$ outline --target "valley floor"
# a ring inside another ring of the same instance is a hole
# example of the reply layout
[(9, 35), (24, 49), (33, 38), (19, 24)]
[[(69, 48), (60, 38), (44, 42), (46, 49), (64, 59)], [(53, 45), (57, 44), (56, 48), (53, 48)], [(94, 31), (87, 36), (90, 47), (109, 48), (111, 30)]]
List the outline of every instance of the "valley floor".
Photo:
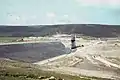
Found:
[[(81, 39), (76, 42), (77, 45), (84, 45), (84, 47), (80, 47), (75, 50), (72, 50), (72, 52), (68, 54), (66, 54), (52, 58), (45, 60), (33, 63), (33, 64), (24, 63), (20, 62), (3, 59), (0, 59), (0, 80), (22, 80), (20, 79), (27, 80), (48, 80), (52, 77), (52, 79), (54, 75), (55, 79), (56, 80), (60, 80), (58, 79), (65, 80), (120, 80), (120, 40), (116, 39), (111, 40), (111, 39), (106, 40), (108, 41), (98, 40), (85, 40)], [(61, 41), (66, 47), (69, 46), (70, 46), (70, 41), (65, 41), (68, 39), (63, 39), (65, 40), (61, 40)], [(41, 78), (42, 76), (42, 79)]]

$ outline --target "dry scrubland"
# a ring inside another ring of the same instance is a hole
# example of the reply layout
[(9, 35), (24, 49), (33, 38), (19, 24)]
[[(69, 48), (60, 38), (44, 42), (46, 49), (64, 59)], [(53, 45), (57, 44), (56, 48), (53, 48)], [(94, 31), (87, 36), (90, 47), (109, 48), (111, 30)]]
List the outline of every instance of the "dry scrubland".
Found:
[[(92, 79), (97, 80), (102, 80), (104, 79), (102, 78), (90, 77), (82, 76), (78, 75), (80, 76), (74, 76), (65, 74), (55, 73), (57, 72), (47, 71), (41, 70), (41, 67), (37, 65), (30, 64), (16, 61), (12, 61), (7, 59), (0, 59), (0, 80), (94, 80)], [(105, 79), (103, 80), (108, 80), (109, 79)]]

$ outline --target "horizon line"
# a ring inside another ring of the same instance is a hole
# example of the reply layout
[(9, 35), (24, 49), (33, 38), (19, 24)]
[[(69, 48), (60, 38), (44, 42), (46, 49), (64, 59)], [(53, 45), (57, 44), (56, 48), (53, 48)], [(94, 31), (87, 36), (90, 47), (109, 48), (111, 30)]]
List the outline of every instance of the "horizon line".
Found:
[(113, 25), (120, 26), (120, 24), (106, 24), (94, 23), (67, 23), (63, 24), (23, 24), (25, 25), (17, 24), (0, 24), (0, 26), (44, 26), (49, 25), (47, 26), (54, 25), (81, 25), (79, 24), (84, 25), (111, 25), (112, 26)]

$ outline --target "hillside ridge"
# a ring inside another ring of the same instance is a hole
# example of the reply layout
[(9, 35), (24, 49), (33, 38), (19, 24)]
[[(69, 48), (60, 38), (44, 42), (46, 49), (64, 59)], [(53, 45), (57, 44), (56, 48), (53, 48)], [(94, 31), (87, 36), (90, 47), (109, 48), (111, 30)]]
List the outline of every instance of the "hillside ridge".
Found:
[(62, 25), (62, 24), (60, 25), (39, 25), (23, 26), (10, 26), (0, 25), (0, 36), (15, 36), (13, 37), (18, 36), (16, 37), (20, 36), (19, 37), (23, 36), (21, 37), (28, 36), (45, 36), (52, 35), (57, 33), (72, 34), (81, 34), (86, 36), (99, 37), (118, 37), (120, 34), (120, 25), (108, 25), (92, 24), (66, 24)]

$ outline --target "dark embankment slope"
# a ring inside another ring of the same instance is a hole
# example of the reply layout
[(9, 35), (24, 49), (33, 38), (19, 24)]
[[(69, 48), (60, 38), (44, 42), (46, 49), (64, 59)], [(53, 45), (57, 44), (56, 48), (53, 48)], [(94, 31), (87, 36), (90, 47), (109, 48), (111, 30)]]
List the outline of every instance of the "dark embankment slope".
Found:
[(0, 36), (44, 36), (49, 35), (56, 34), (56, 32), (61, 33), (71, 34), (75, 33), (84, 35), (88, 36), (99, 37), (116, 37), (120, 35), (120, 26), (118, 25), (107, 25), (91, 24), (66, 24), (64, 25), (44, 25), (28, 26), (2, 26), (1, 24), (0, 29)]
[(0, 48), (0, 58), (8, 58), (14, 60), (22, 61), (31, 63), (39, 61), (50, 58), (58, 56), (66, 53), (66, 50), (63, 44), (58, 42), (51, 42), (49, 43), (39, 43), (27, 44), (23, 44), (7, 45), (1, 45)]

